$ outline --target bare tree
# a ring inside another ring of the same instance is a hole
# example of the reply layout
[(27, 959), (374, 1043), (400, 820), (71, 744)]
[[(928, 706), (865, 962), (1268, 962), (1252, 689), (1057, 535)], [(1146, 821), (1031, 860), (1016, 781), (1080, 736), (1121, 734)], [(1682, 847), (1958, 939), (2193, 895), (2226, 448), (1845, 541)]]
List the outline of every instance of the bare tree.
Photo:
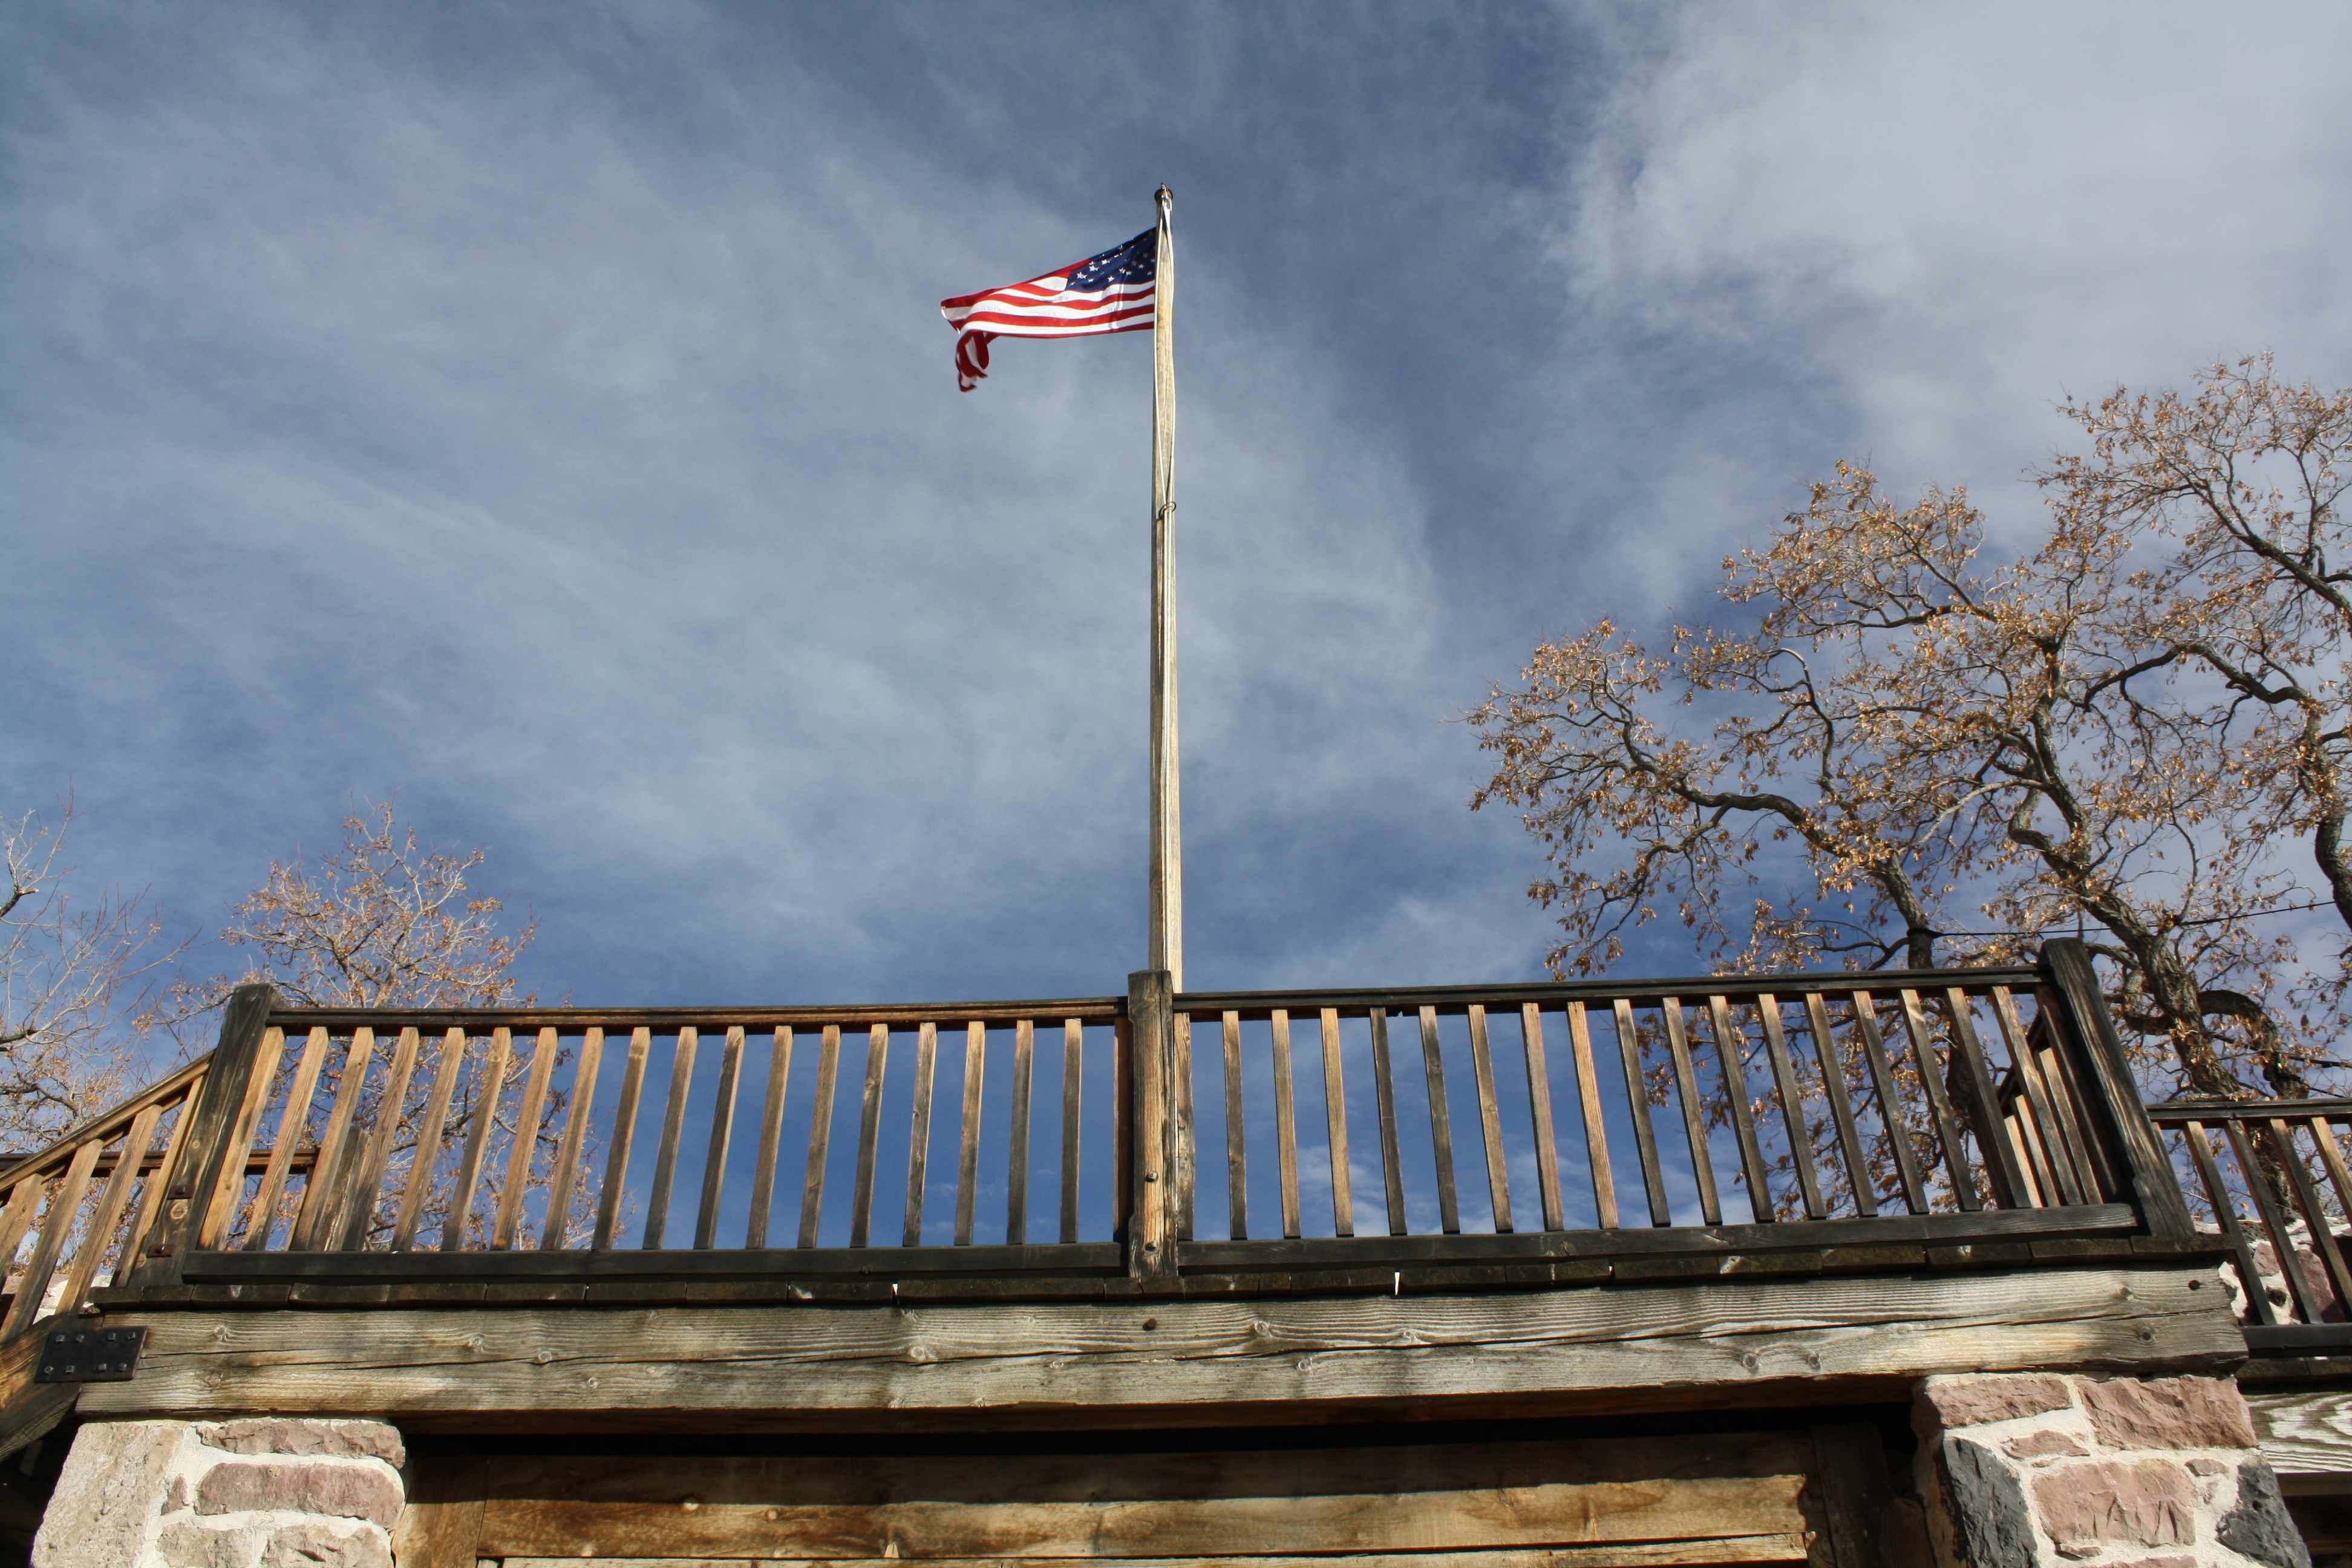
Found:
[(163, 926), (142, 909), (143, 899), (103, 892), (87, 905), (76, 905), (66, 889), (70, 868), (60, 860), (74, 812), (69, 801), (52, 827), (31, 813), (0, 827), (0, 858), (5, 858), (5, 884), (0, 884), (0, 1147), (28, 1150), (103, 1108), (120, 1094), (138, 1056), (135, 1037), (122, 1024), (144, 1001), (142, 982), (172, 955), (158, 949)]
[(1724, 966), (1836, 959), (1856, 968), (2015, 953), (2041, 929), (2077, 916), (2098, 925), (2094, 947), (2114, 962), (2118, 1008), (2153, 1054), (2199, 1093), (2247, 1093), (2231, 1062), (2252, 1062), (2275, 1092), (2304, 1092), (2324, 1034), (2284, 1029), (2270, 1005), (2295, 953), (2253, 922), (2294, 894), (2260, 830), (2261, 813), (2304, 788), (2300, 774), (2246, 745), (2252, 719), (2221, 689), (2228, 676), (2184, 629), (2193, 574), (2170, 569), (2151, 533), (2079, 500), (2080, 475), (2058, 481), (2048, 537), (2012, 562), (1985, 561), (1982, 518), (1962, 491), (1931, 491), (1908, 507), (1882, 497), (1869, 473), (1844, 466), (1763, 547), (1725, 562), (1724, 600), (1753, 610), (1748, 630), (1675, 627), (1665, 652), (1652, 654), (1609, 625), (1537, 649), (1517, 688), (1497, 689), (1472, 717), (1497, 768), (1473, 803), (1517, 805), (1554, 865), (1531, 893), (1561, 912), (1556, 971), (1588, 971), (1619, 956), (1624, 933), (1672, 910)]

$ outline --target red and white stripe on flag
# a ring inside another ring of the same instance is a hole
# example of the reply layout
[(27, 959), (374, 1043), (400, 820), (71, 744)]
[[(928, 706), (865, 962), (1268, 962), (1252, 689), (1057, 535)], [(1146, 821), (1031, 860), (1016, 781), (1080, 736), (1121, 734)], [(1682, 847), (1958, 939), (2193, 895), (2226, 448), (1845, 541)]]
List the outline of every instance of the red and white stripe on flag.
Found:
[(956, 360), (960, 390), (969, 392), (988, 372), (990, 341), (998, 336), (1049, 338), (1085, 336), (1151, 330), (1155, 324), (1156, 231), (1147, 231), (1127, 244), (1035, 279), (940, 302), (941, 314), (957, 328)]

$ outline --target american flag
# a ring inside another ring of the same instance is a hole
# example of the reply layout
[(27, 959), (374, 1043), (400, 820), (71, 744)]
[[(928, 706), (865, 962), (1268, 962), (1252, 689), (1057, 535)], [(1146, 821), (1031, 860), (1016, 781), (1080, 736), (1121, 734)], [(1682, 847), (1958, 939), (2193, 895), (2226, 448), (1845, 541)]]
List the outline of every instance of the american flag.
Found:
[(1155, 227), (1120, 246), (1043, 276), (994, 289), (940, 301), (941, 313), (958, 331), (956, 359), (960, 390), (969, 392), (987, 373), (990, 342), (995, 336), (1066, 337), (1152, 330), (1154, 324), (1158, 234)]

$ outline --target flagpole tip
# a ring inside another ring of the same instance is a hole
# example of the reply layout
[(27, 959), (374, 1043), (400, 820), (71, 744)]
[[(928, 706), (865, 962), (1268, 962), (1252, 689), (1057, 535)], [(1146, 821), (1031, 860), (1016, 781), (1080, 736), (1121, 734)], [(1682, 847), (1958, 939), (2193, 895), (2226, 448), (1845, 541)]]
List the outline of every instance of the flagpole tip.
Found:
[(1155, 201), (1162, 209), (1171, 206), (1172, 203), (1172, 195), (1168, 186), (1162, 183), (1155, 191)]

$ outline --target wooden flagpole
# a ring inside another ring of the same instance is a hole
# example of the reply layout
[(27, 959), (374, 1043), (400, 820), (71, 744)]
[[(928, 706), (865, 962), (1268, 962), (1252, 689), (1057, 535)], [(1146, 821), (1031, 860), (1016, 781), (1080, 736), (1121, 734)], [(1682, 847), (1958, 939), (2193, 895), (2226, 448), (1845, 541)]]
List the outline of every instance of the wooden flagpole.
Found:
[(1164, 184), (1157, 191), (1152, 462), (1151, 592), (1152, 595), (1150, 910), (1148, 969), (1168, 972), (1171, 991), (1182, 987), (1182, 910), (1178, 735), (1177, 627), (1175, 586), (1173, 468), (1175, 395), (1172, 342), (1174, 274), (1171, 218), (1172, 195)]

